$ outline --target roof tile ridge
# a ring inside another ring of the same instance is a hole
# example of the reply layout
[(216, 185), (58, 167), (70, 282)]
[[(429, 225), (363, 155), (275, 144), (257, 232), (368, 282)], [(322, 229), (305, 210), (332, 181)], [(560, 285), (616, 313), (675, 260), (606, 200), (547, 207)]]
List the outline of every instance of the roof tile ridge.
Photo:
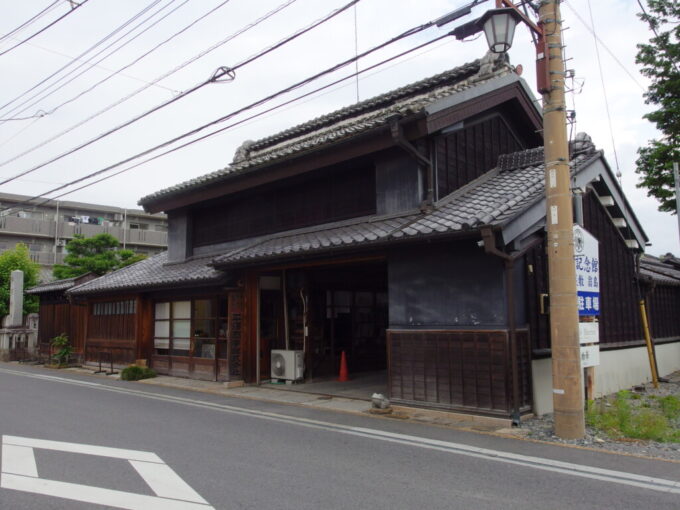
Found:
[(444, 81), (469, 73), (473, 75), (477, 72), (481, 64), (481, 59), (476, 59), (472, 61), (442, 72), (402, 86), (372, 97), (360, 102), (349, 105), (328, 113), (256, 141), (252, 142), (251, 149), (256, 150), (280, 139), (285, 138), (297, 131), (315, 130), (327, 123), (333, 123), (347, 116), (351, 116), (361, 111), (380, 108), (383, 103), (394, 101), (400, 96), (406, 96), (420, 89), (435, 86), (437, 82)]

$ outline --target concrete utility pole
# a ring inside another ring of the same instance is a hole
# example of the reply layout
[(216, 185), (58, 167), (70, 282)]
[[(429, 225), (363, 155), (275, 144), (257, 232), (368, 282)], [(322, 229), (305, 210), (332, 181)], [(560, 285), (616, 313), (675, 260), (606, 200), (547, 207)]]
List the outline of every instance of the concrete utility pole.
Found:
[[(458, 27), (452, 33), (460, 40), (483, 30), (491, 52), (504, 54), (511, 46), (516, 23), (520, 21), (526, 24), (533, 33), (536, 50), (537, 89), (543, 96), (543, 114), (545, 165), (546, 213), (546, 247), (549, 269), (550, 325), (552, 348), (553, 398), (556, 435), (565, 439), (581, 438), (585, 435), (584, 402), (579, 337), (579, 324), (574, 253), (572, 200), (565, 95), (565, 75), (561, 31), (560, 0), (540, 0), (539, 20), (536, 24), (511, 0), (496, 0), (496, 9), (489, 10), (482, 17)], [(457, 14), (467, 14), (476, 1), (441, 19), (448, 23)]]
[(678, 221), (678, 233), (680, 238), (680, 178), (679, 173), (678, 162), (673, 162), (674, 179), (675, 183), (676, 205), (676, 214)]
[(547, 41), (550, 90), (543, 95), (544, 139), (546, 170), (545, 174), (547, 210), (546, 224), (547, 230), (547, 252), (549, 268), (550, 319), (555, 434), (562, 438), (582, 438), (585, 434), (583, 387), (580, 354), (575, 265), (574, 261), (572, 197), (566, 119), (565, 80), (559, 0), (545, 0), (540, 3), (539, 22)]

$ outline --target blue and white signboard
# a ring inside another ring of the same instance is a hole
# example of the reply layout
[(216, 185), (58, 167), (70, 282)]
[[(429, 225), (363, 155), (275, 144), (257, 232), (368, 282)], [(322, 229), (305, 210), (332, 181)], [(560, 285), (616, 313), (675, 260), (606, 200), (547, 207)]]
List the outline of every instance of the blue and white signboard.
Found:
[(599, 316), (600, 312), (600, 297), (599, 248), (597, 239), (579, 225), (574, 225), (573, 229), (574, 241), (574, 255), (576, 272), (577, 294), (579, 316)]

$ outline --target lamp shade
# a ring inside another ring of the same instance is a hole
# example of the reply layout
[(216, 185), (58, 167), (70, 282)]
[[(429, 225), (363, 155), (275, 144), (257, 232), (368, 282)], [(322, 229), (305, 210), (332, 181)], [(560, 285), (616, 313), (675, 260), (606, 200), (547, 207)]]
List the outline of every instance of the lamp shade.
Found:
[(490, 50), (495, 53), (502, 53), (507, 51), (511, 47), (515, 29), (517, 23), (521, 18), (518, 12), (511, 8), (501, 8), (487, 11), (479, 20), (479, 25), (481, 25), (485, 33)]

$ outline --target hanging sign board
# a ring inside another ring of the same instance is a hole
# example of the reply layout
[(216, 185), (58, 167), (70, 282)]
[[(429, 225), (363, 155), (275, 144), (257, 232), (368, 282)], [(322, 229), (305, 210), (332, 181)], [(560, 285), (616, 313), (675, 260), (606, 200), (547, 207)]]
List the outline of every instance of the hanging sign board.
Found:
[(579, 322), (579, 342), (581, 345), (588, 344), (599, 343), (599, 322)]
[(600, 281), (599, 266), (599, 258), (598, 241), (588, 232), (579, 225), (573, 225), (574, 245), (574, 256), (576, 272), (577, 294), (579, 316), (599, 316), (600, 312), (600, 296), (599, 285)]
[(581, 364), (582, 368), (585, 368), (597, 366), (600, 364), (599, 355), (599, 345), (593, 345), (583, 346), (583, 344), (580, 348)]

